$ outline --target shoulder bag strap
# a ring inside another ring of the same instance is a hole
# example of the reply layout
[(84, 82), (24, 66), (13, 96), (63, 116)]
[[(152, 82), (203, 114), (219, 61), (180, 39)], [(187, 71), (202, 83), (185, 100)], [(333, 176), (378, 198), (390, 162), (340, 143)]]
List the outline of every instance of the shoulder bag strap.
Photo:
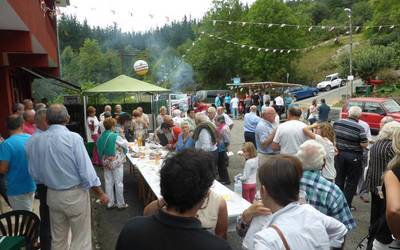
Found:
[(283, 243), (286, 250), (290, 250), (290, 248), (287, 241), (282, 232), (276, 225), (271, 225), (270, 227), (274, 229), (278, 234)]

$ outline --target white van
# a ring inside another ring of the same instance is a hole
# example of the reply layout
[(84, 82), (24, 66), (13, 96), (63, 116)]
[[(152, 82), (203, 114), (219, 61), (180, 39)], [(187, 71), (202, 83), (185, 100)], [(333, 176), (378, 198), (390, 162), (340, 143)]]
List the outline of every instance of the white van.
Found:
[(327, 76), (326, 76), (325, 80), (317, 84), (317, 88), (320, 90), (324, 90), (328, 91), (335, 87), (345, 86), (345, 81), (339, 77), (339, 73), (335, 73)]

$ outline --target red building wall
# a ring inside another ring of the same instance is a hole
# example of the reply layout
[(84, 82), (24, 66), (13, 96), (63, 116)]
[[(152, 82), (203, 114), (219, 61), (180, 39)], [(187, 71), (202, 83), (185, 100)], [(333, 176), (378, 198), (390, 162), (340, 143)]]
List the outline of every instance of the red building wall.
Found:
[[(0, 30), (0, 35), (1, 39), (0, 44), (0, 134), (6, 135), (5, 122), (6, 117), (11, 114), (13, 104), (27, 98), (31, 98), (31, 84), (34, 77), (20, 68), (23, 67), (34, 70), (38, 69), (52, 75), (59, 76), (59, 64), (56, 27), (56, 17), (49, 17), (49, 13), (44, 14), (42, 9), (40, 0), (6, 0), (8, 3), (28, 29), (28, 31), (15, 30), (11, 29)], [(54, 0), (45, 0), (47, 7), (54, 8)], [(37, 42), (40, 46), (36, 47)], [(13, 20), (8, 21), (13, 23)]]

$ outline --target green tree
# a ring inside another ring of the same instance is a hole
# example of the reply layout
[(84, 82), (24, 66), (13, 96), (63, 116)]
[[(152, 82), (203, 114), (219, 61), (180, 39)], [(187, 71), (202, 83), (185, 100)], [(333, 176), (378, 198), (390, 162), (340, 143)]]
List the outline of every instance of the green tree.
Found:
[[(353, 70), (354, 74), (360, 77), (364, 81), (370, 78), (374, 78), (377, 72), (382, 69), (388, 67), (392, 67), (394, 63), (396, 53), (395, 49), (391, 47), (377, 46), (373, 46), (366, 49), (357, 50), (353, 55)], [(340, 70), (342, 75), (348, 75), (349, 69), (349, 55), (345, 54), (340, 58), (339, 62)]]
[[(252, 80), (264, 80), (284, 81), (286, 78), (286, 73), (291, 72), (290, 63), (298, 54), (293, 49), (302, 48), (305, 44), (303, 39), (304, 35), (304, 30), (293, 28), (286, 28), (276, 27), (268, 28), (256, 26), (252, 26), (244, 32), (246, 36), (245, 41), (257, 47), (279, 49), (291, 49), (291, 53), (280, 53), (278, 49), (275, 53), (256, 52), (253, 50), (245, 50), (240, 54), (245, 57), (244, 66), (245, 74), (252, 76)], [(295, 16), (292, 10), (285, 4), (279, 1), (271, 0), (259, 0), (252, 5), (245, 18), (250, 21), (254, 22), (296, 24), (300, 21)]]
[(400, 24), (400, 1), (396, 0), (387, 0), (383, 1), (379, 0), (370, 0), (371, 9), (373, 10), (373, 16), (371, 22), (372, 26), (379, 26), (372, 29), (368, 30), (367, 35), (371, 40), (371, 44), (378, 45), (388, 45), (392, 43), (400, 40), (400, 31), (398, 26), (392, 30), (390, 27), (384, 27), (380, 29), (379, 28), (380, 25)]

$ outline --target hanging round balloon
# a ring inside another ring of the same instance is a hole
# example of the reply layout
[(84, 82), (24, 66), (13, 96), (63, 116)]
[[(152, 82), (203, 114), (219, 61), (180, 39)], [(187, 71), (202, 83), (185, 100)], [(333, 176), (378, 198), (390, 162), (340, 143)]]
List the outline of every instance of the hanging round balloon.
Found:
[(142, 76), (146, 75), (148, 73), (149, 67), (147, 62), (143, 60), (138, 60), (134, 63), (133, 67), (137, 75)]

